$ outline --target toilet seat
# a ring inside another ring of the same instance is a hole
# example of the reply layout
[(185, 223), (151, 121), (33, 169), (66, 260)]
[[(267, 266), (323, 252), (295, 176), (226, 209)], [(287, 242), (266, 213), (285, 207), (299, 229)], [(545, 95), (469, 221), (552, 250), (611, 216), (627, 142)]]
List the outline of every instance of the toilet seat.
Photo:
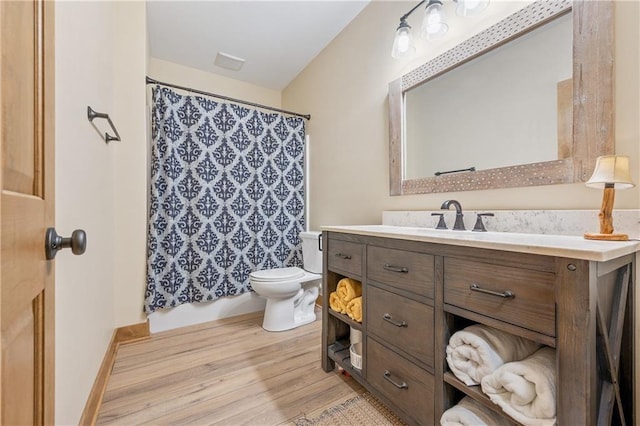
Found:
[(250, 279), (253, 281), (265, 283), (269, 283), (286, 281), (300, 279), (305, 275), (305, 271), (298, 267), (288, 267), (284, 268), (277, 268), (273, 269), (256, 271), (250, 274)]

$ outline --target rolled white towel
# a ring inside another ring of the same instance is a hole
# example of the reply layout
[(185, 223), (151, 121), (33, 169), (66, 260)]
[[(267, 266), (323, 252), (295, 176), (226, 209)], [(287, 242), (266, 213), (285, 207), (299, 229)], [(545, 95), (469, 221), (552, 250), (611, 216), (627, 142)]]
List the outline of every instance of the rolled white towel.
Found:
[(556, 425), (556, 364), (555, 349), (548, 347), (543, 347), (524, 360), (504, 364), (493, 373), (484, 377), (481, 384), (484, 393), (507, 414), (525, 426), (537, 426)]
[(475, 324), (457, 332), (452, 335), (446, 349), (446, 357), (449, 366), (454, 375), (468, 386), (478, 385), (484, 376), (491, 373), (504, 363), (524, 359), (542, 346), (535, 342), (480, 324)]
[(440, 420), (441, 426), (510, 426), (511, 424), (506, 418), (490, 410), (470, 397), (466, 396), (456, 405), (450, 408), (444, 412)]

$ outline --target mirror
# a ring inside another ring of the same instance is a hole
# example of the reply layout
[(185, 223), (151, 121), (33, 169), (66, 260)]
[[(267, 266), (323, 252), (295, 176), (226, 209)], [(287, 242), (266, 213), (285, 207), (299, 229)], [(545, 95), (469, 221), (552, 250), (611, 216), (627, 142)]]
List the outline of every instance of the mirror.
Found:
[[(566, 105), (571, 108), (571, 91), (564, 91), (564, 82), (571, 84), (572, 70), (572, 19), (568, 13), (513, 40), (405, 92), (405, 178), (412, 179), (473, 167), (479, 170), (558, 159), (558, 95), (567, 92)], [(501, 117), (501, 125), (497, 126), (492, 117)]]
[[(486, 189), (579, 182), (588, 180), (597, 156), (613, 153), (613, 35), (611, 2), (573, 1), (537, 1), (391, 83), (389, 87), (390, 125), (390, 194), (394, 195)], [(525, 69), (539, 65), (543, 68), (523, 80)], [(492, 98), (490, 105), (474, 102), (488, 96)], [(498, 86), (509, 86), (508, 92), (498, 93)], [(551, 60), (550, 39), (557, 57)], [(500, 75), (506, 68), (515, 71), (512, 75)]]

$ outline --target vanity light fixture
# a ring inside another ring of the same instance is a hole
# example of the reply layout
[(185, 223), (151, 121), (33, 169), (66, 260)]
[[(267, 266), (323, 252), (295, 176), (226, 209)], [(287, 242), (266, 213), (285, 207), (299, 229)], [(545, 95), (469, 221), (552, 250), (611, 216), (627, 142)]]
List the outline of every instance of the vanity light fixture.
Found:
[(615, 189), (627, 189), (635, 186), (631, 179), (629, 165), (629, 157), (616, 155), (597, 156), (595, 169), (592, 176), (586, 183), (587, 187), (600, 188), (604, 189), (601, 210), (598, 216), (600, 221), (600, 233), (584, 233), (584, 239), (601, 240), (624, 241), (629, 239), (626, 234), (614, 234), (612, 213), (615, 196)]
[[(411, 56), (415, 52), (415, 48), (411, 31), (411, 27), (407, 21), (408, 17), (423, 4), (427, 3), (424, 12), (421, 28), (421, 37), (428, 40), (432, 40), (444, 36), (449, 28), (447, 22), (446, 15), (443, 8), (443, 0), (421, 0), (418, 4), (400, 18), (400, 23), (397, 29), (392, 50), (392, 58), (399, 58)], [(457, 3), (456, 12), (459, 16), (469, 16), (477, 14), (483, 11), (488, 5), (491, 0), (452, 0)]]

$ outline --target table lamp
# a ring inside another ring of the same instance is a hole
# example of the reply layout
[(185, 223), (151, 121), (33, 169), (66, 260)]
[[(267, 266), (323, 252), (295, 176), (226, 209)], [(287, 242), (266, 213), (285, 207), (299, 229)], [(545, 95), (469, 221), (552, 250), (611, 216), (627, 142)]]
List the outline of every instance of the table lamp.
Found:
[(628, 240), (628, 236), (624, 234), (614, 234), (612, 213), (615, 196), (615, 189), (627, 189), (635, 186), (631, 179), (629, 167), (629, 156), (607, 155), (597, 157), (595, 169), (592, 176), (586, 183), (587, 187), (600, 188), (604, 189), (601, 209), (598, 215), (600, 223), (600, 233), (585, 233), (583, 238), (594, 240), (623, 241)]

